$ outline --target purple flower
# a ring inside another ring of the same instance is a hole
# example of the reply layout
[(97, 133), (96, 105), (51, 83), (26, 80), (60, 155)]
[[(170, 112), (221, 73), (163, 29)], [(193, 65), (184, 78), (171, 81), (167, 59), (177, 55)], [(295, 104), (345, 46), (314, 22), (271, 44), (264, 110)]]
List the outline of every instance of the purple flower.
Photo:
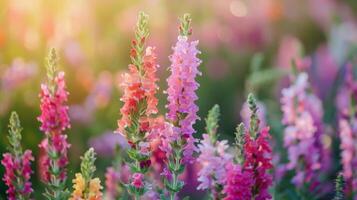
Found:
[(112, 131), (108, 131), (96, 137), (90, 139), (89, 144), (89, 145), (93, 147), (98, 154), (102, 156), (109, 156), (113, 155), (116, 147), (118, 144), (121, 148), (125, 149), (129, 148), (129, 145), (125, 137), (121, 134), (116, 134)]
[(197, 189), (202, 190), (208, 189), (212, 189), (219, 184), (223, 185), (226, 181), (226, 171), (225, 166), (232, 160), (232, 156), (225, 151), (229, 148), (227, 140), (220, 141), (216, 141), (215, 144), (212, 144), (211, 139), (208, 134), (204, 134), (203, 139), (198, 146), (200, 154), (197, 160), (201, 165), (201, 169), (198, 173), (198, 180), (200, 184)]
[(198, 89), (199, 85), (195, 80), (196, 76), (201, 74), (198, 69), (201, 62), (196, 55), (200, 53), (197, 49), (198, 41), (189, 42), (187, 37), (183, 36), (179, 36), (172, 55), (170, 57), (171, 65), (170, 69), (171, 73), (170, 77), (167, 79), (168, 87), (166, 91), (168, 95), (168, 105), (166, 106), (168, 110), (167, 119), (179, 125), (182, 137), (187, 139), (187, 143), (184, 149), (184, 160), (188, 161), (192, 159), (192, 154), (195, 149), (194, 144), (195, 140), (192, 135), (195, 131), (193, 127), (195, 121), (200, 118), (197, 115), (198, 107), (195, 103), (198, 97), (195, 92)]
[(293, 84), (288, 88), (283, 89), (281, 101), (282, 105), (283, 117), (282, 121), (284, 125), (286, 125), (284, 132), (284, 145), (287, 149), (289, 162), (286, 166), (288, 170), (295, 170), (296, 174), (292, 181), (298, 186), (302, 186), (304, 182), (309, 181), (316, 182), (318, 179), (318, 170), (324, 169), (328, 168), (328, 150), (322, 144), (322, 118), (322, 108), (321, 101), (315, 96), (307, 92), (309, 86), (308, 79), (308, 75), (305, 73), (299, 73)]
[(1, 82), (1, 89), (4, 90), (9, 91), (19, 86), (25, 82), (25, 81), (34, 76), (37, 72), (37, 66), (33, 63), (28, 63), (24, 62), (21, 58), (18, 58), (14, 59), (10, 67), (3, 72), (2, 71)]
[[(341, 153), (343, 169), (343, 174), (347, 184), (347, 189), (349, 192), (357, 190), (357, 174), (355, 169), (357, 166), (357, 150), (356, 146), (357, 138), (356, 131), (357, 133), (357, 119), (355, 113), (356, 107), (353, 102), (355, 102), (357, 98), (357, 82), (353, 78), (353, 69), (351, 65), (348, 65), (347, 68), (345, 82), (338, 95), (337, 100), (337, 105), (339, 112), (339, 130), (341, 142), (340, 146), (342, 153)], [(354, 198), (357, 198), (356, 194)]]

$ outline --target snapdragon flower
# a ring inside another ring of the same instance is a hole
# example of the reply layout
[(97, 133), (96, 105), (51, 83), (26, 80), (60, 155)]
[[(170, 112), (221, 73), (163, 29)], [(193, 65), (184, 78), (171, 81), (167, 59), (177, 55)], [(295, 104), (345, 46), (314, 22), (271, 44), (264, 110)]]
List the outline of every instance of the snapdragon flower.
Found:
[[(132, 47), (130, 53), (130, 57), (132, 62), (129, 66), (129, 72), (124, 74), (123, 78), (124, 80), (122, 85), (124, 93), (121, 99), (124, 104), (120, 110), (121, 114), (121, 118), (118, 122), (118, 132), (127, 138), (131, 148), (127, 150), (128, 155), (132, 162), (130, 166), (132, 174), (141, 174), (143, 179), (151, 164), (150, 155), (151, 155), (150, 136), (151, 128), (153, 119), (152, 115), (158, 112), (157, 107), (158, 101), (155, 96), (158, 89), (157, 82), (158, 80), (155, 74), (159, 66), (157, 63), (157, 58), (154, 47), (146, 47), (146, 41), (149, 35), (148, 24), (148, 16), (144, 13), (140, 12), (135, 32), (135, 38), (132, 42)], [(136, 199), (138, 199), (147, 191), (145, 187), (139, 189), (129, 184), (126, 184), (127, 189), (132, 196)]]
[(20, 142), (22, 137), (21, 134), (22, 129), (21, 127), (19, 118), (16, 112), (11, 113), (9, 128), (9, 134), (8, 138), (10, 143), (9, 152), (3, 154), (3, 158), (0, 163), (5, 167), (5, 171), (3, 179), (5, 183), (8, 188), (6, 192), (8, 200), (16, 200), (20, 199), (25, 200), (30, 198), (33, 191), (32, 187), (32, 183), (30, 181), (31, 175), (33, 172), (31, 168), (31, 163), (34, 159), (31, 150), (26, 150), (23, 152)]
[(322, 108), (321, 101), (315, 96), (307, 92), (309, 86), (307, 73), (302, 72), (297, 75), (293, 84), (288, 88), (283, 89), (281, 101), (282, 105), (283, 116), (282, 123), (287, 126), (284, 131), (284, 145), (287, 149), (289, 162), (286, 166), (288, 170), (295, 170), (296, 173), (292, 181), (296, 185), (300, 187), (306, 182), (311, 182), (313, 184), (318, 182), (318, 170), (323, 170), (328, 168), (328, 160), (325, 158), (328, 157), (328, 151), (322, 146), (322, 132), (321, 128), (322, 122)]
[(218, 141), (217, 139), (218, 119), (220, 114), (219, 111), (219, 106), (215, 105), (209, 112), (206, 121), (206, 128), (207, 134), (203, 134), (203, 138), (198, 146), (200, 154), (198, 158), (197, 157), (197, 162), (200, 163), (201, 167), (198, 173), (198, 182), (200, 183), (197, 189), (202, 190), (208, 189), (214, 199), (222, 197), (221, 191), (226, 182), (226, 165), (231, 162), (232, 156), (227, 153), (228, 145), (228, 140)]
[(170, 77), (167, 79), (168, 87), (166, 91), (168, 95), (168, 103), (167, 107), (168, 111), (167, 115), (167, 119), (177, 123), (180, 129), (182, 135), (187, 141), (185, 148), (185, 160), (189, 161), (192, 160), (192, 154), (195, 149), (194, 144), (195, 141), (192, 135), (196, 132), (193, 127), (195, 121), (200, 118), (197, 115), (198, 107), (195, 103), (198, 97), (195, 92), (198, 89), (199, 85), (195, 80), (196, 76), (202, 73), (197, 69), (201, 62), (196, 56), (200, 53), (197, 49), (198, 41), (189, 42), (188, 36), (180, 35), (176, 44), (173, 49), (174, 51), (170, 57), (171, 65), (170, 69), (171, 73)]
[(45, 138), (39, 146), (46, 153), (43, 158), (41, 158), (40, 168), (45, 171), (40, 172), (45, 176), (42, 177), (44, 182), (48, 185), (45, 195), (48, 199), (68, 198), (69, 193), (65, 186), (67, 175), (68, 156), (67, 153), (70, 146), (67, 141), (67, 135), (62, 132), (69, 128), (70, 128), (70, 122), (68, 114), (68, 107), (66, 104), (68, 96), (68, 91), (67, 93), (64, 77), (64, 72), (57, 72), (57, 56), (55, 50), (51, 49), (48, 57), (47, 72), (48, 83), (41, 85), (41, 91), (40, 95), (41, 101), (40, 110), (41, 108), (41, 115), (37, 118), (41, 123), (40, 130), (44, 132)]
[(223, 189), (223, 193), (227, 196), (223, 199), (228, 200), (251, 200), (249, 199), (266, 200), (273, 198), (269, 193), (269, 188), (272, 184), (272, 175), (270, 175), (268, 171), (273, 167), (272, 165), (271, 148), (269, 142), (270, 137), (269, 132), (269, 126), (261, 129), (259, 124), (260, 120), (257, 113), (258, 109), (256, 101), (253, 95), (249, 93), (247, 104), (251, 113), (248, 128), (245, 127), (243, 123), (238, 126), (236, 132), (236, 150), (235, 163), (231, 162), (226, 165), (227, 174), (226, 177), (226, 183)]
[(81, 166), (81, 172), (75, 174), (75, 179), (73, 179), (73, 189), (74, 189), (71, 196), (68, 200), (102, 200), (103, 196), (102, 192), (101, 191), (102, 187), (100, 183), (100, 179), (98, 178), (93, 178), (94, 173), (96, 169), (94, 163), (96, 159), (96, 155), (93, 148), (90, 148), (84, 155), (84, 156), (80, 158), (82, 159)]
[(353, 70), (352, 65), (347, 65), (346, 76), (345, 82), (342, 87), (339, 93), (337, 101), (337, 107), (339, 111), (339, 134), (341, 142), (340, 147), (341, 151), (341, 161), (343, 168), (342, 172), (344, 177), (346, 181), (346, 190), (353, 195), (356, 200), (357, 198), (357, 174), (356, 170), (357, 164), (357, 150), (356, 146), (357, 138), (357, 123), (356, 112), (357, 108), (356, 104), (357, 100), (357, 83), (354, 79), (353, 74)]
[[(193, 153), (198, 150), (195, 145), (195, 139), (193, 135), (195, 132), (193, 126), (198, 118), (197, 113), (198, 107), (195, 103), (198, 97), (195, 93), (199, 86), (195, 78), (202, 73), (197, 69), (201, 62), (197, 55), (200, 53), (197, 49), (198, 41), (190, 42), (188, 37), (192, 31), (190, 26), (191, 22), (190, 14), (185, 14), (181, 19), (178, 40), (173, 48), (173, 54), (169, 57), (171, 62), (170, 71), (171, 73), (167, 80), (168, 87), (166, 91), (168, 98), (168, 103), (166, 107), (168, 110), (166, 117), (174, 127), (173, 132), (173, 136), (168, 139), (179, 138), (168, 144), (167, 137), (162, 137), (169, 148), (173, 147), (171, 155), (167, 159), (167, 167), (165, 168), (170, 176), (165, 176), (164, 183), (165, 187), (170, 195), (170, 199), (172, 200), (176, 198), (176, 194), (182, 189), (184, 182), (179, 180), (179, 175), (185, 170), (185, 164), (193, 161)], [(168, 177), (172, 177), (171, 181)]]
[(225, 195), (224, 200), (251, 200), (252, 198), (252, 188), (254, 184), (253, 175), (250, 171), (244, 171), (240, 165), (231, 163), (226, 167), (227, 173), (227, 177), (226, 184), (223, 191)]
[(256, 101), (253, 95), (249, 94), (247, 102), (252, 114), (251, 113), (250, 125), (244, 136), (244, 157), (243, 170), (252, 173), (253, 177), (252, 197), (258, 200), (262, 200), (271, 199), (271, 195), (269, 193), (269, 188), (272, 184), (272, 176), (268, 172), (272, 167), (272, 160), (271, 153), (272, 151), (268, 140), (271, 138), (269, 131), (269, 127), (266, 127), (260, 130), (259, 125), (260, 121), (258, 117), (257, 110), (258, 109)]

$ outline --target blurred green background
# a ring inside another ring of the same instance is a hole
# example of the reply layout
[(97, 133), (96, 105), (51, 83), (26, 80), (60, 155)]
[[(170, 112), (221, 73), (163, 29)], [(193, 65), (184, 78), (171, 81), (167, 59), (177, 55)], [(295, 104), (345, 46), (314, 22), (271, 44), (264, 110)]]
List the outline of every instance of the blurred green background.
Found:
[[(177, 18), (187, 12), (192, 14), (193, 22), (193, 38), (199, 40), (200, 57), (203, 61), (200, 69), (204, 74), (198, 78), (200, 85), (198, 92), (199, 117), (204, 118), (209, 108), (216, 104), (221, 105), (222, 117), (220, 126), (221, 138), (232, 139), (235, 126), (240, 120), (240, 110), (248, 92), (254, 92), (267, 108), (267, 118), (275, 138), (281, 137), (279, 98), (282, 78), (289, 69), (290, 59), (310, 55), (328, 53), (338, 67), (349, 54), (351, 41), (356, 42), (357, 33), (356, 22), (357, 1), (353, 0), (218, 0), (129, 0), (75, 0), (52, 1), (40, 0), (0, 0), (0, 150), (0, 154), (6, 151), (7, 122), (11, 111), (18, 111), (23, 127), (23, 146), (32, 149), (37, 157), (39, 153), (38, 145), (44, 135), (39, 131), (39, 123), (36, 118), (39, 114), (39, 97), (40, 85), (45, 79), (45, 58), (50, 47), (55, 47), (60, 55), (60, 69), (66, 72), (72, 128), (67, 132), (72, 145), (70, 150), (71, 166), (70, 174), (78, 169), (79, 157), (89, 146), (90, 139), (117, 128), (116, 122), (119, 117), (121, 91), (119, 87), (121, 73), (125, 71), (130, 61), (128, 55), (137, 13), (143, 11), (150, 15), (150, 34), (149, 45), (156, 46), (159, 55), (160, 101), (161, 114), (165, 113), (166, 96), (161, 92), (167, 88), (166, 84), (171, 48), (176, 41), (178, 22)], [(99, 176), (103, 177), (106, 168), (110, 163), (110, 155), (100, 155), (97, 163)], [(196, 123), (197, 137), (204, 132), (204, 120)], [(42, 184), (34, 178), (35, 191), (41, 191)], [(0, 195), (4, 197), (6, 187), (0, 182)], [(0, 166), (0, 175), (4, 169)]]

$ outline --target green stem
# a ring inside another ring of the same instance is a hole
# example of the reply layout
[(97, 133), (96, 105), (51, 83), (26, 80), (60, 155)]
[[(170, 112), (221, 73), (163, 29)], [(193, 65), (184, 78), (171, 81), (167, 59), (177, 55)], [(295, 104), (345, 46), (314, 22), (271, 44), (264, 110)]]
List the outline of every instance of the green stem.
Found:
[(139, 194), (135, 194), (134, 199), (136, 200), (140, 200), (140, 195)]

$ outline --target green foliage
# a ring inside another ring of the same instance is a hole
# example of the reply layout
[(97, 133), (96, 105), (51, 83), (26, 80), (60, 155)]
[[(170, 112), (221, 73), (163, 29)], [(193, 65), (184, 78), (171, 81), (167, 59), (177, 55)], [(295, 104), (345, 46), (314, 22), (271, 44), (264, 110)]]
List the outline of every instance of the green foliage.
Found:
[(143, 12), (139, 12), (138, 18), (135, 31), (135, 39), (132, 43), (131, 61), (138, 69), (141, 75), (143, 72), (142, 67), (143, 63), (143, 59), (145, 48), (145, 43), (147, 38), (149, 34), (148, 21), (148, 15)]
[(251, 92), (248, 96), (247, 101), (249, 108), (251, 112), (250, 121), (250, 128), (249, 126), (251, 136), (254, 137), (256, 137), (257, 131), (258, 133), (259, 125), (259, 121), (257, 113), (258, 108), (257, 105), (256, 100), (253, 94)]
[(22, 129), (19, 118), (18, 114), (14, 111), (13, 111), (10, 118), (8, 128), (9, 126), (9, 134), (8, 138), (10, 145), (8, 148), (8, 149), (11, 153), (17, 157), (19, 157), (22, 153), (21, 140), (22, 138), (21, 133)]
[(217, 138), (217, 130), (219, 126), (218, 123), (220, 115), (220, 109), (218, 105), (216, 104), (209, 111), (206, 120), (205, 118), (206, 126), (206, 130), (208, 135), (210, 136), (212, 144), (213, 144), (216, 142)]
[(53, 96), (56, 90), (55, 78), (57, 73), (58, 68), (57, 70), (58, 57), (55, 48), (51, 48), (49, 52), (48, 56), (46, 59), (47, 63), (46, 64), (47, 73), (48, 83), (49, 90)]
[(82, 162), (81, 163), (81, 172), (85, 180), (91, 180), (93, 176), (95, 171), (96, 171), (96, 167), (94, 163), (96, 159), (96, 154), (93, 148), (89, 148), (85, 153), (83, 157), (81, 157)]
[(236, 155), (235, 160), (240, 164), (242, 164), (244, 160), (244, 153), (243, 148), (245, 141), (244, 143), (244, 139), (245, 127), (243, 123), (240, 123), (237, 127), (236, 129), (235, 136)]
[(182, 36), (186, 36), (186, 37), (191, 35), (192, 34), (191, 23), (192, 20), (190, 14), (186, 13), (182, 16), (184, 17), (179, 18), (179, 19), (181, 23), (179, 29), (180, 35)]
[(345, 199), (344, 190), (344, 178), (342, 173), (341, 173), (337, 176), (335, 184), (335, 198), (334, 196), (333, 200), (343, 200)]

